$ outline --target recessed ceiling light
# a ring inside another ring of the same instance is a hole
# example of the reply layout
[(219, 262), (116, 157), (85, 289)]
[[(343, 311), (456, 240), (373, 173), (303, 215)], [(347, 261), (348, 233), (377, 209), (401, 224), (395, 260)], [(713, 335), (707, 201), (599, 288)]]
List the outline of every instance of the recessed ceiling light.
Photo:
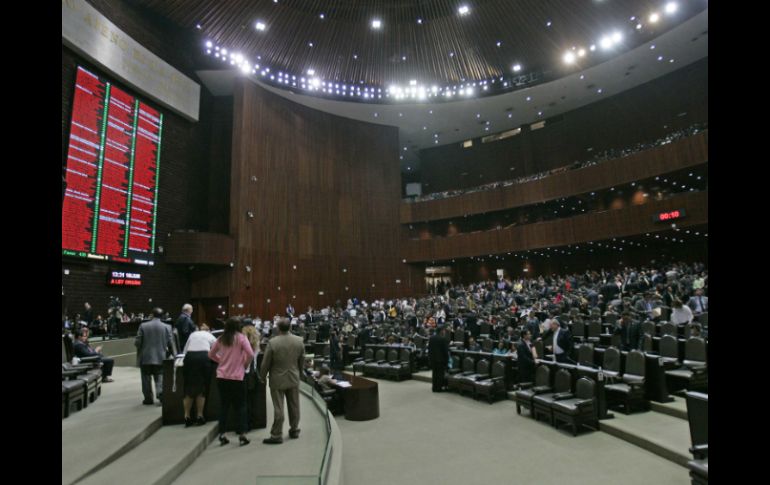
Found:
[(574, 63), (576, 59), (576, 57), (574, 53), (570, 51), (569, 51), (564, 54), (563, 59), (564, 63), (570, 65)]
[(264, 31), (266, 28), (266, 24), (261, 21), (257, 21), (255, 27), (256, 29), (260, 31)]
[(654, 23), (658, 22), (659, 18), (659, 15), (656, 11), (649, 16), (649, 19), (650, 23)]
[(553, 24), (552, 23), (549, 19), (549, 21), (547, 21), (546, 26), (549, 27)]
[(382, 24), (381, 20), (377, 19), (373, 19), (371, 23), (371, 27), (374, 29), (380, 29), (382, 25)]
[(458, 13), (461, 15), (467, 15), (470, 11), (469, 7), (467, 5), (463, 5), (458, 8)]
[(502, 45), (501, 41), (497, 41), (496, 44), (497, 47), (501, 47), (501, 43)]
[(675, 2), (670, 2), (665, 5), (664, 9), (665, 13), (670, 14), (672, 14), (676, 12), (678, 8), (678, 4)]
[(420, 18), (418, 18), (417, 21), (418, 24), (422, 24), (423, 22), (424, 21)]

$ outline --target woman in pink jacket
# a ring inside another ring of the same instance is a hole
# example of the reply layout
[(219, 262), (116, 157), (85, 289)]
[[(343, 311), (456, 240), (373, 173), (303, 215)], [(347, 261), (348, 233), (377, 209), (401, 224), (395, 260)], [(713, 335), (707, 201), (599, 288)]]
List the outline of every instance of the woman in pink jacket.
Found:
[(240, 322), (238, 318), (231, 317), (226, 321), (224, 332), (213, 345), (209, 352), (209, 358), (218, 363), (216, 374), (220, 398), (219, 439), (221, 446), (230, 443), (225, 435), (227, 415), (231, 406), (233, 407), (237, 417), (236, 428), (241, 446), (251, 443), (244, 434), (246, 429), (246, 408), (244, 376), (245, 369), (254, 357), (254, 352), (247, 338), (240, 330)]

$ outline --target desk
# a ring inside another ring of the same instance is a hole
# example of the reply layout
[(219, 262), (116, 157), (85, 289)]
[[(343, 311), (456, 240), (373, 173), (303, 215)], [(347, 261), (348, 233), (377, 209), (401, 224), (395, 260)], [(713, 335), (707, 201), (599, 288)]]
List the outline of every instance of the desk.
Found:
[(352, 386), (344, 388), (338, 387), (339, 392), (342, 392), (344, 401), (345, 417), (347, 420), (358, 421), (363, 421), (375, 419), (379, 417), (379, 408), (378, 383), (374, 381), (361, 377), (352, 375), (347, 373), (343, 373), (344, 377)]

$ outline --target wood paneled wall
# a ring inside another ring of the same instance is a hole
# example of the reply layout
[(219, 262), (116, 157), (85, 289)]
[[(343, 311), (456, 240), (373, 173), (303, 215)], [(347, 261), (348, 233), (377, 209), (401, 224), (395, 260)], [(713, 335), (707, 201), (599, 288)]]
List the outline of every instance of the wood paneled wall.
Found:
[[(651, 141), (673, 130), (685, 127), (694, 122), (708, 121), (708, 57), (670, 74), (616, 95), (546, 120), (546, 128), (533, 131), (524, 126), (520, 135), (494, 142), (482, 144), (480, 138), (474, 139), (473, 148), (464, 148), (458, 143), (421, 150), (419, 177), (425, 193), (470, 187), (532, 174), (588, 159), (592, 154), (611, 148), (620, 149), (644, 141)], [(532, 99), (533, 109), (542, 109), (546, 118), (551, 107)], [(634, 70), (630, 68), (628, 76), (634, 76)]]
[(457, 258), (510, 252), (580, 243), (617, 237), (623, 237), (668, 229), (670, 225), (653, 222), (653, 214), (678, 209), (685, 209), (687, 217), (676, 222), (678, 226), (683, 227), (708, 223), (708, 191), (681, 194), (662, 201), (653, 201), (641, 206), (631, 206), (623, 209), (589, 213), (573, 217), (498, 230), (480, 232), (427, 240), (411, 240), (403, 243), (403, 257), (409, 262), (427, 262)]
[(165, 262), (170, 263), (189, 265), (204, 264), (229, 266), (234, 260), (235, 252), (234, 239), (230, 236), (225, 234), (197, 232), (193, 233), (187, 232), (174, 232), (167, 240), (165, 248)]
[[(400, 190), (397, 129), (338, 117), (302, 106), (272, 94), (248, 81), (240, 80), (235, 86), (230, 203), (230, 232), (236, 242), (236, 266), (230, 273), (230, 305), (244, 304), (242, 312), (265, 316), (282, 311), (290, 300), (297, 309), (330, 304), (354, 296), (366, 299), (410, 294), (412, 266), (402, 263), (399, 243), (401, 228), (399, 222)], [(254, 219), (246, 215), (253, 211)]]
[(708, 161), (708, 129), (698, 134), (669, 144), (636, 153), (627, 157), (607, 161), (597, 165), (552, 175), (541, 179), (505, 187), (436, 200), (412, 203), (401, 202), (401, 223), (410, 223), (444, 219), (517, 207), (604, 189), (694, 166)]

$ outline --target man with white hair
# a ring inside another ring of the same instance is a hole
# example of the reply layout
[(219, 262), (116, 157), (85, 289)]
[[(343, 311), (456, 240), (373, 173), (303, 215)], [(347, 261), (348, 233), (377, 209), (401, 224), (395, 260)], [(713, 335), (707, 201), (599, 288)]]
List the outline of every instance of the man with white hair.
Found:
[(178, 333), (180, 349), (184, 349), (187, 341), (190, 335), (198, 329), (191, 318), (191, 316), (193, 309), (191, 304), (187, 303), (182, 306), (182, 311), (176, 321), (175, 327)]

